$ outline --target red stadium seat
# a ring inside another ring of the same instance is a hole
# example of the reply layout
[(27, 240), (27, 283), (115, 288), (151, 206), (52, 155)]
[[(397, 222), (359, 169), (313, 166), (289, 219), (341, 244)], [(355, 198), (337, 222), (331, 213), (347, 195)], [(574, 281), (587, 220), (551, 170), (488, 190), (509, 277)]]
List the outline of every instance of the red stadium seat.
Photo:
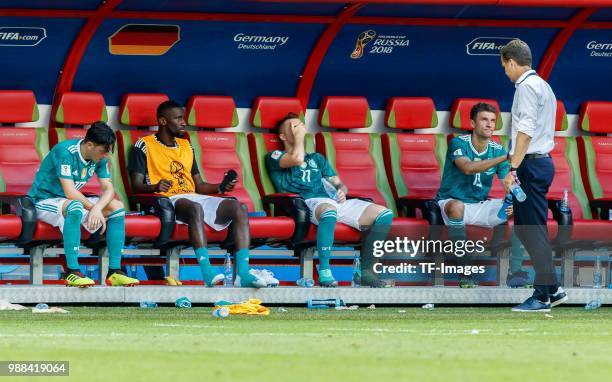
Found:
[(157, 126), (157, 116), (156, 111), (158, 106), (163, 102), (168, 100), (168, 96), (164, 94), (153, 94), (131, 93), (123, 96), (119, 111), (120, 115), (119, 120), (122, 125), (133, 127), (144, 127)]
[(496, 126), (495, 130), (502, 130), (501, 110), (497, 101), (492, 99), (462, 98), (458, 98), (452, 104), (450, 117), (451, 127), (466, 130), (472, 130), (470, 122), (470, 112), (473, 106), (477, 103), (482, 102), (491, 104), (498, 110)]
[[(316, 150), (325, 156), (349, 190), (349, 197), (360, 197), (370, 199), (376, 203), (392, 209), (397, 217), (393, 195), (385, 172), (380, 135), (373, 133), (321, 132), (316, 135)], [(371, 122), (370, 110), (367, 100), (363, 97), (337, 97), (331, 96), (324, 98), (321, 108), (324, 115), (320, 115), (321, 124), (333, 129), (354, 129), (368, 127)], [(413, 238), (419, 238), (428, 235), (428, 220), (413, 218), (395, 218), (392, 226), (397, 227), (401, 235)]]
[[(15, 123), (38, 121), (38, 107), (33, 92), (20, 90), (16, 91), (6, 90), (0, 90), (0, 202), (2, 206), (2, 215), (0, 215), (0, 241), (17, 242), (20, 237), (22, 230), (22, 218), (10, 212), (14, 211), (19, 202), (17, 198), (27, 193), (30, 187), (32, 179), (42, 155), (46, 154), (48, 147), (44, 145), (45, 139), (38, 139), (44, 136), (44, 129), (30, 128), (14, 128)], [(36, 223), (33, 219), (30, 223), (31, 231), (34, 229)], [(36, 141), (41, 141), (40, 145), (41, 153), (37, 150)], [(24, 240), (31, 240), (32, 231), (28, 236)]]
[(236, 106), (233, 98), (229, 96), (192, 96), (188, 101), (185, 112), (187, 116), (186, 120), (189, 126), (200, 126), (210, 128), (219, 128), (236, 127), (239, 122)]
[(327, 127), (337, 129), (347, 129), (369, 127), (372, 123), (370, 108), (368, 103), (365, 97), (339, 96), (332, 96), (330, 97), (325, 97), (322, 102), (319, 113), (319, 124), (323, 127)]
[(65, 125), (76, 125), (80, 126), (89, 125), (97, 121), (102, 121), (107, 122), (108, 118), (105, 101), (102, 94), (94, 92), (66, 92), (61, 95), (58, 104), (57, 110), (54, 118), (57, 123)]
[[(391, 184), (391, 189), (396, 200), (400, 199), (429, 200), (434, 198), (440, 185), (441, 173), (445, 159), (447, 143), (444, 134), (394, 133), (384, 133), (382, 137), (382, 148), (386, 172)], [(385, 124), (390, 128), (405, 131), (433, 128), (437, 126), (437, 113), (432, 99), (423, 97), (394, 97), (389, 100), (385, 116)]]
[(253, 127), (268, 129), (274, 128), (277, 122), (291, 112), (299, 116), (299, 117), (303, 122), (304, 120), (305, 111), (301, 103), (297, 98), (283, 97), (259, 97), (254, 100), (251, 112), (250, 122)]
[[(63, 125), (64, 127), (49, 129), (49, 142), (50, 148), (65, 140), (76, 139), (83, 139), (86, 132), (85, 126), (90, 125), (97, 121), (108, 121), (106, 106), (103, 96), (99, 93), (89, 92), (66, 92), (61, 95), (58, 104), (57, 111), (54, 117), (55, 122), (59, 125)], [(81, 190), (84, 194), (95, 195), (99, 195), (101, 190), (95, 174), (91, 181), (86, 184)], [(110, 157), (111, 167), (113, 162)], [(127, 201), (122, 198), (125, 203)]]
[[(30, 91), (21, 91), (1, 90), (0, 95), (0, 124), (4, 125), (0, 129), (0, 199), (3, 203), (3, 212), (8, 212), (10, 205), (17, 206), (19, 200), (23, 200), (30, 188), (36, 172), (43, 157), (47, 154), (49, 149), (46, 134), (46, 128), (14, 127), (14, 123), (33, 122), (38, 119), (38, 108), (34, 94)], [(17, 239), (22, 228), (26, 229), (26, 222), (12, 215), (2, 215), (0, 219), (3, 224), (0, 234), (5, 240)], [(23, 242), (40, 241), (38, 230), (46, 224), (35, 221), (35, 211), (32, 220), (27, 223), (29, 227), (27, 234), (19, 240)], [(61, 240), (61, 233), (55, 236)]]
[(39, 112), (37, 102), (34, 93), (29, 90), (0, 90), (0, 99), (1, 115), (0, 124), (6, 124), (13, 125), (17, 123), (32, 122), (38, 121), (39, 117)]
[(612, 137), (608, 134), (612, 134), (612, 102), (597, 102), (589, 101), (582, 104), (579, 122), (580, 128), (584, 131), (594, 133), (598, 135), (584, 135), (578, 138), (578, 146), (583, 180), (587, 193), (591, 208), (597, 218), (609, 219), (612, 208)]

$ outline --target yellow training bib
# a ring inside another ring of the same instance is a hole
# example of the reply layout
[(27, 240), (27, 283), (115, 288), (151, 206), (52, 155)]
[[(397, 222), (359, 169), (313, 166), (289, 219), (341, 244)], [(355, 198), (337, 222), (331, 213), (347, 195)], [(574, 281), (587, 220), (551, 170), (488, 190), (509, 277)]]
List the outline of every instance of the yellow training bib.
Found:
[(175, 139), (177, 147), (169, 147), (158, 141), (154, 134), (142, 138), (146, 146), (147, 170), (149, 178), (151, 184), (156, 184), (163, 179), (172, 181), (172, 186), (168, 192), (158, 193), (159, 195), (168, 196), (191, 193), (195, 193), (195, 183), (191, 174), (194, 157), (192, 149), (188, 140), (179, 138)]

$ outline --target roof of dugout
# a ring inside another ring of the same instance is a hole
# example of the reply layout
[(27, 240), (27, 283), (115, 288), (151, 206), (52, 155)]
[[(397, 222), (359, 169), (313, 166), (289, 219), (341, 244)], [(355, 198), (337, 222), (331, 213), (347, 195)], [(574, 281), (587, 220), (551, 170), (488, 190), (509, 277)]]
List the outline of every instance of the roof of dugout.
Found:
[[(472, 0), (396, 1), (216, 0), (203, 1), (91, 0), (0, 0), (0, 49), (3, 55), (0, 70), (11, 75), (0, 80), (0, 89), (33, 89), (40, 104), (54, 104), (65, 91), (99, 91), (110, 105), (119, 105), (122, 94), (129, 92), (164, 93), (184, 103), (193, 94), (233, 95), (238, 107), (247, 107), (260, 95), (297, 96), (307, 107), (316, 108), (325, 95), (364, 95), (374, 109), (382, 109), (390, 96), (428, 96), (433, 98), (438, 110), (449, 110), (453, 100), (462, 97), (497, 98), (503, 111), (508, 111), (513, 89), (501, 71), (496, 49), (511, 38), (521, 38), (532, 46), (535, 69), (549, 81), (570, 113), (576, 113), (584, 100), (612, 100), (612, 96), (602, 84), (612, 82), (609, 66), (612, 59), (612, 0), (555, 1), (551, 0)], [(353, 53), (363, 32), (374, 36), (365, 45), (360, 57)], [(24, 38), (14, 41), (16, 32)]]

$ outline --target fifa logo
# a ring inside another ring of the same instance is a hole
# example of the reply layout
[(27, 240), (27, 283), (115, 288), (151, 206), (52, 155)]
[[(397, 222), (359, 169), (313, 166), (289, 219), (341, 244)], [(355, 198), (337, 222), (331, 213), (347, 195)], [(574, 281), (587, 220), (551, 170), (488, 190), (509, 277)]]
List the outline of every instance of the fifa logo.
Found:
[(353, 59), (358, 59), (362, 57), (364, 53), (364, 49), (366, 45), (372, 41), (376, 36), (376, 32), (373, 30), (367, 30), (359, 34), (357, 38), (355, 48), (350, 56)]

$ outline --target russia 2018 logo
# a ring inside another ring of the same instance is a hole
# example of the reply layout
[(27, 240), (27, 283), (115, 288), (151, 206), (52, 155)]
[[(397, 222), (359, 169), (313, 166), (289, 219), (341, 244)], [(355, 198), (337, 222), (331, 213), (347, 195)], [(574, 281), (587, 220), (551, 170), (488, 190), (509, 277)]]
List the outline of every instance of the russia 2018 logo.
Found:
[(373, 30), (367, 30), (359, 34), (357, 38), (355, 47), (353, 51), (350, 56), (353, 59), (358, 59), (362, 57), (364, 53), (364, 49), (366, 45), (372, 41), (376, 36), (376, 32)]

